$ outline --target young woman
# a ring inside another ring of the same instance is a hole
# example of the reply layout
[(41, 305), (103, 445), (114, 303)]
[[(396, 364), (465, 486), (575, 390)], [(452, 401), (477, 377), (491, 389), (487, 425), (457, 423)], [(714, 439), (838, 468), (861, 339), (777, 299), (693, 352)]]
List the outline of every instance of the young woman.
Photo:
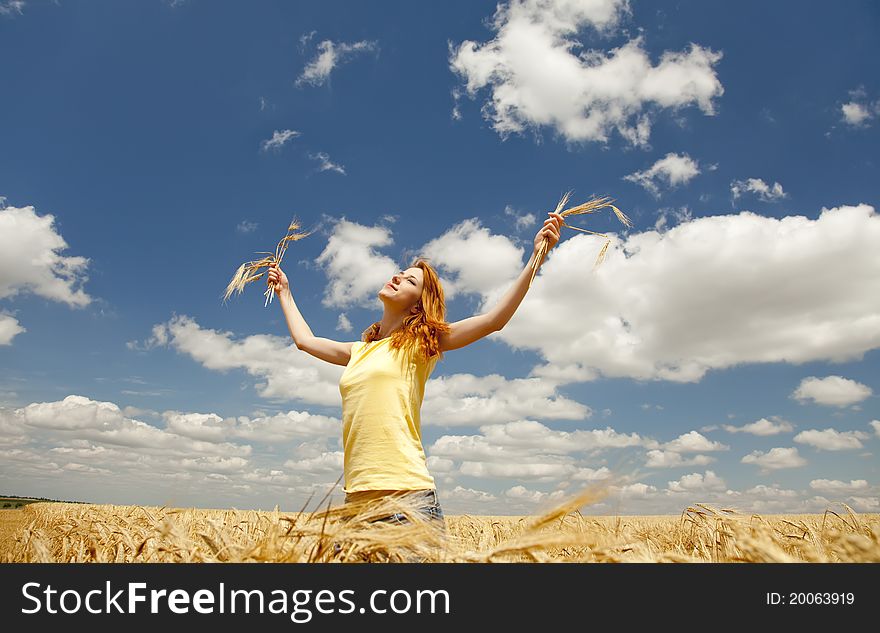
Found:
[[(550, 249), (558, 243), (563, 217), (550, 211), (549, 216), (535, 236), (532, 257), (510, 289), (489, 312), (452, 323), (445, 322), (444, 292), (436, 272), (424, 259), (417, 259), (411, 267), (392, 276), (377, 294), (384, 306), (383, 317), (363, 332), (360, 342), (341, 342), (315, 336), (298, 310), (291, 293), (287, 276), (277, 265), (270, 268), (267, 283), (273, 284), (293, 340), (298, 348), (324, 361), (346, 367), (339, 382), (342, 401), (345, 503), (364, 502), (389, 496), (406, 497), (415, 502), (420, 513), (445, 524), (434, 481), (427, 468), (421, 437), (420, 412), (426, 381), (444, 352), (462, 348), (504, 327), (516, 311), (528, 289), (532, 266), (543, 239), (547, 237)], [(406, 520), (398, 514), (388, 520)]]

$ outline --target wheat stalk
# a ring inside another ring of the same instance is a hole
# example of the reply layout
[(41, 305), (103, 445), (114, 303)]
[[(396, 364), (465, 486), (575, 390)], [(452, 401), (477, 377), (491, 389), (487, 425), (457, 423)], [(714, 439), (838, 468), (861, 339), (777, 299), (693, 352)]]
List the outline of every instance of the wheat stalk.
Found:
[[(223, 298), (224, 302), (235, 292), (240, 294), (246, 285), (263, 277), (264, 272), (257, 272), (262, 268), (268, 268), (276, 264), (280, 264), (290, 242), (299, 240), (307, 236), (312, 232), (297, 232), (301, 225), (295, 218), (288, 227), (287, 234), (279, 241), (274, 252), (258, 252), (266, 255), (263, 259), (246, 262), (237, 269), (227, 287)], [(268, 306), (274, 295), (274, 284), (269, 284), (264, 294), (266, 298), (264, 307)]]
[[(563, 195), (556, 207), (555, 212), (566, 218), (570, 216), (595, 213), (605, 208), (610, 208), (619, 221), (628, 227), (633, 227), (632, 221), (618, 208), (612, 204), (613, 200), (608, 197), (593, 198), (580, 205), (560, 211), (568, 202), (573, 192), (569, 191)], [(542, 241), (532, 267), (529, 283), (530, 287), (537, 271), (549, 248), (549, 240), (545, 237)], [(606, 240), (598, 256), (595, 266), (601, 265), (610, 242), (607, 235), (573, 226), (564, 221), (561, 226), (606, 238)]]

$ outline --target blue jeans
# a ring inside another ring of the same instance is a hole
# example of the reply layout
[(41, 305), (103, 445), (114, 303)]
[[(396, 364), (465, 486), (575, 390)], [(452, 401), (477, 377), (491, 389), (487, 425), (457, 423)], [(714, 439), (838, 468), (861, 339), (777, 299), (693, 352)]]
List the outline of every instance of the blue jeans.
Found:
[[(436, 489), (429, 489), (427, 490), (401, 491), (389, 491), (390, 494), (396, 497), (402, 497), (408, 500), (411, 499), (417, 503), (416, 511), (425, 516), (426, 519), (438, 521), (445, 527), (445, 518), (437, 497)], [(370, 522), (387, 522), (401, 524), (409, 522), (404, 513), (396, 513)], [(345, 499), (346, 503), (353, 502), (357, 493), (352, 494), (347, 494)]]

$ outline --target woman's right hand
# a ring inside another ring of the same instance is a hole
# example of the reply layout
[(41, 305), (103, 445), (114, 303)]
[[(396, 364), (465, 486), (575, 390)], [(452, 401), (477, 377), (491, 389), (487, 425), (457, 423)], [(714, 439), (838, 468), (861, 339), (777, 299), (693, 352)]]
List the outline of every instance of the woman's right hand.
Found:
[(273, 290), (279, 297), (282, 292), (289, 291), (289, 282), (286, 275), (276, 263), (269, 267), (267, 284), (271, 285), (274, 284)]

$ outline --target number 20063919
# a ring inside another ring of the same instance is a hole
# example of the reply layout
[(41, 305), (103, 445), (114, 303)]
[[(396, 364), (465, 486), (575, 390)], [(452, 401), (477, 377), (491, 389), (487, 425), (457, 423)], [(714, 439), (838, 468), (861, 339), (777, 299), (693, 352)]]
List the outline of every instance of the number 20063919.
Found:
[(788, 593), (766, 592), (766, 604), (771, 605), (852, 605), (855, 601), (855, 595), (851, 592), (792, 592)]

